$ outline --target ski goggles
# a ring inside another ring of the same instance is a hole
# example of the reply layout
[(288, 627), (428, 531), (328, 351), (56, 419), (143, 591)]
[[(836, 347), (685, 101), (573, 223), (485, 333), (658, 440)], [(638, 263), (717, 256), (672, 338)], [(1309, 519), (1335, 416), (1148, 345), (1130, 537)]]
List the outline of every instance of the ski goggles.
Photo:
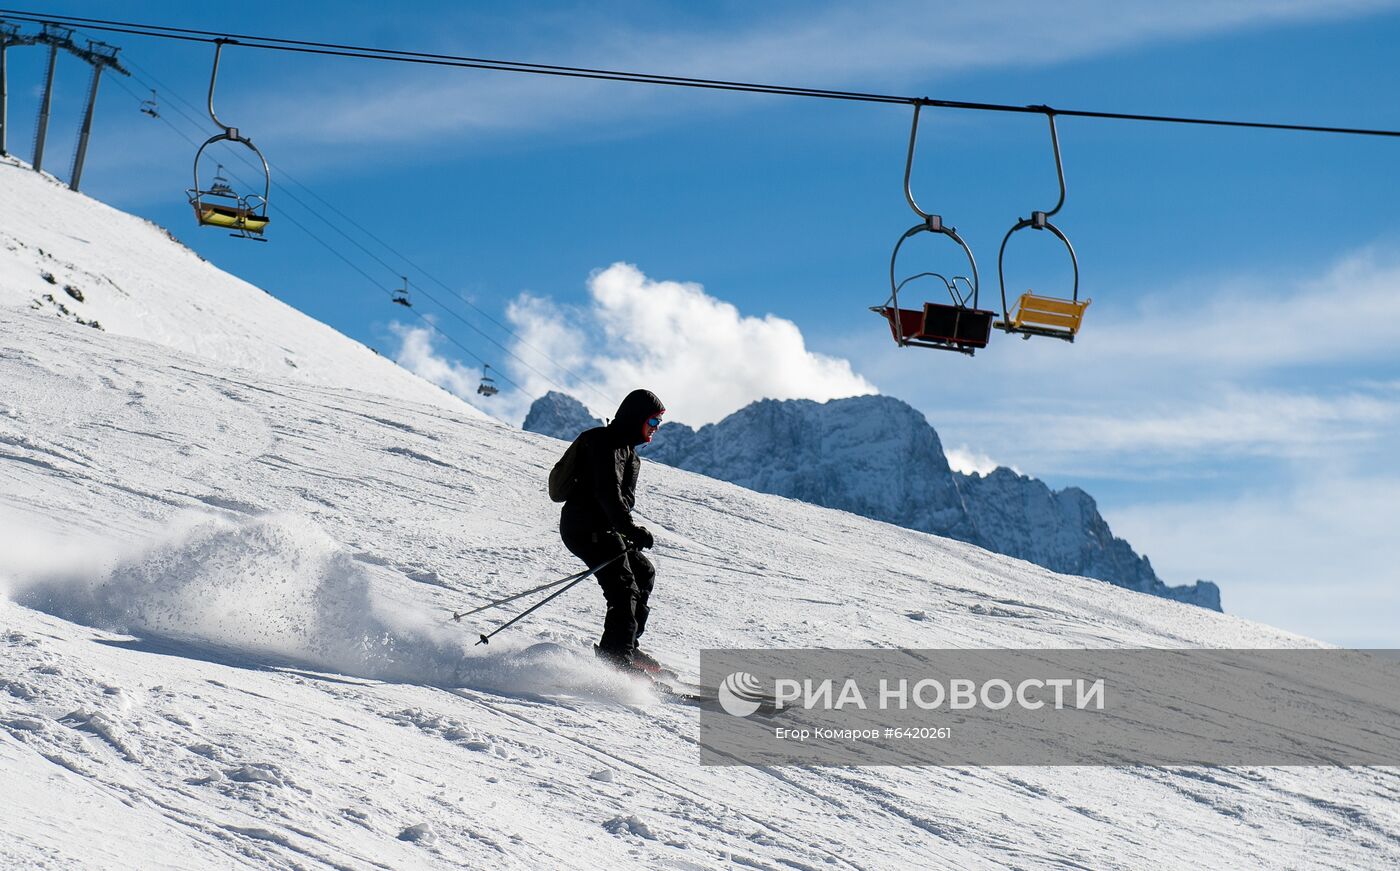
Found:
[(647, 425), (653, 428), (658, 428), (662, 423), (662, 418), (658, 416), (659, 417), (650, 417), (645, 422)]

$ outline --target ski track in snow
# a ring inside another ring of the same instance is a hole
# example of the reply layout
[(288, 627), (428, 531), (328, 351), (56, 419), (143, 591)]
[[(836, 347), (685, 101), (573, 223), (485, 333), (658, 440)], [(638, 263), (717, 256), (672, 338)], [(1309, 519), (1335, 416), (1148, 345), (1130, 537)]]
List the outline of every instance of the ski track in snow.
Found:
[[(472, 642), (511, 609), (452, 624), (447, 614), (578, 569), (556, 537), (557, 508), (543, 495), (544, 476), (562, 447), (555, 440), (511, 430), (380, 369), (372, 355), (187, 254), (144, 223), (142, 253), (95, 264), (50, 233), (39, 246), (6, 213), (0, 217), (0, 660), (0, 867), (551, 868), (1384, 868), (1400, 866), (1400, 772), (1386, 768), (705, 768), (698, 765), (697, 713), (600, 667), (587, 652), (603, 611), (596, 585), (584, 584), (484, 648)], [(647, 646), (688, 673), (701, 647), (1293, 647), (1315, 642), (1225, 615), (1062, 575), (961, 544), (644, 463), (639, 512), (657, 536), (658, 583)], [(96, 247), (109, 223), (135, 220), (65, 192), (37, 191), (54, 203), (19, 208), (20, 222), (67, 221)], [(40, 267), (82, 283), (104, 333), (31, 303)], [(194, 303), (149, 274), (216, 288)], [(274, 356), (301, 341), (295, 369)], [(0, 189), (43, 182), (11, 179), (0, 163)]]

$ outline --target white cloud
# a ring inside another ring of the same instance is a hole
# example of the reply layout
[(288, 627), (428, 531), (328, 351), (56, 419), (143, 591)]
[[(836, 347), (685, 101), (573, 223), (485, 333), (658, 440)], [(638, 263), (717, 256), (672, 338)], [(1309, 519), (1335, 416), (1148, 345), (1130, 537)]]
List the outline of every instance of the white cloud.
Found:
[(1206, 279), (1193, 276), (1193, 283), (1147, 298), (1131, 316), (1103, 319), (1089, 343), (1092, 355), (1126, 363), (1155, 361), (1206, 368), (1229, 367), (1236, 374), (1277, 366), (1362, 360), (1379, 355), (1389, 358), (1400, 343), (1400, 267), (1396, 249), (1371, 246), (1348, 255), (1317, 276), (1240, 276)]
[[(1067, 387), (1056, 393), (1041, 382), (1015, 383), (978, 397), (939, 397), (936, 412), (925, 412), (946, 443), (972, 447), (949, 452), (950, 465), (959, 451), (966, 452), (958, 461), (976, 467), (992, 457), (1034, 476), (1087, 484), (1090, 479), (1149, 482), (1160, 479), (1220, 478), (1232, 463), (1316, 462), (1339, 454), (1384, 463), (1400, 444), (1400, 396), (1396, 392), (1354, 385), (1337, 390), (1280, 390), (1217, 383), (1196, 391), (1189, 384), (1176, 392), (1143, 388), (1121, 372), (1124, 382), (1111, 383), (1112, 377), (1087, 388), (1083, 399), (1046, 399), (1073, 395)], [(928, 402), (886, 381), (882, 388), (922, 408)]]
[[(599, 416), (611, 416), (613, 404), (636, 386), (652, 389), (668, 404), (669, 418), (697, 426), (712, 422), (759, 398), (824, 400), (877, 392), (869, 382), (853, 372), (848, 361), (809, 351), (796, 324), (769, 314), (762, 317), (742, 315), (735, 306), (707, 294), (699, 284), (651, 280), (633, 265), (618, 263), (589, 277), (590, 306), (563, 312), (547, 301), (524, 296), (508, 312), (524, 341), (514, 351), (564, 385)], [(533, 374), (513, 368), (529, 391), (543, 392), (548, 385)], [(550, 358), (560, 354), (571, 376), (530, 348), (549, 349)]]
[(962, 445), (956, 448), (946, 448), (945, 452), (949, 465), (954, 471), (965, 474), (988, 474), (1001, 465), (986, 454), (970, 448), (966, 445)]
[(396, 362), (502, 420), (521, 422), (532, 400), (550, 389), (561, 389), (585, 403), (598, 417), (610, 417), (621, 398), (637, 386), (653, 390), (668, 404), (668, 418), (697, 426), (712, 422), (760, 398), (824, 400), (878, 392), (845, 361), (808, 350), (796, 324), (774, 316), (745, 316), (734, 306), (707, 294), (699, 284), (650, 280), (633, 265), (619, 263), (589, 276), (590, 305), (562, 308), (548, 299), (522, 293), (506, 312), (518, 335), (510, 358), (501, 361), (518, 390), (503, 382), (498, 396), (483, 401), (475, 392), (482, 372), (439, 353), (429, 329), (392, 324), (391, 329), (400, 342)]
[(1176, 459), (1192, 455), (1226, 452), (1236, 455), (1298, 457), (1329, 455), (1339, 447), (1371, 440), (1393, 429), (1400, 417), (1400, 403), (1393, 398), (1350, 392), (1340, 395), (1320, 395), (1306, 392), (1248, 391), (1232, 387), (1205, 402), (1174, 400), (1151, 406), (1120, 407), (1112, 412), (1102, 406), (1090, 413), (1051, 417), (1035, 427), (1044, 443), (1071, 446), (1077, 451), (1087, 444), (1098, 452), (1152, 452)]
[(1338, 644), (1400, 646), (1400, 571), (1395, 560), (1395, 518), (1400, 515), (1400, 479), (1340, 461), (1294, 469), (1241, 495), (1159, 503), (1147, 502), (1106, 512), (1113, 531), (1147, 553), (1161, 576), (1179, 581), (1204, 577), (1221, 582), (1227, 611)]
[(400, 343), (394, 359), (399, 365), (466, 401), (480, 410), (500, 419), (517, 422), (523, 418), (530, 400), (503, 384), (498, 384), (501, 392), (489, 398), (479, 395), (477, 391), (484, 373), (482, 369), (467, 366), (438, 352), (435, 346), (435, 333), (427, 327), (409, 326), (394, 321), (388, 327)]
[(438, 355), (433, 346), (433, 334), (427, 327), (411, 327), (395, 322), (390, 325), (390, 329), (400, 341), (400, 347), (395, 357), (397, 363), (410, 371), (458, 396), (464, 397), (475, 392), (482, 376), (482, 370), (468, 367)]

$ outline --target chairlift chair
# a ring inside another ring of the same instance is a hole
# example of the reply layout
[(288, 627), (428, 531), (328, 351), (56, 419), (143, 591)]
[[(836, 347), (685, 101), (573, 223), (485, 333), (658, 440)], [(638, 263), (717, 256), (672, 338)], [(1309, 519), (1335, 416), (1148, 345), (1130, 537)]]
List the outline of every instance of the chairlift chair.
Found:
[[(987, 347), (994, 312), (978, 308), (979, 284), (978, 269), (971, 249), (953, 228), (944, 224), (941, 217), (921, 209), (912, 194), (910, 179), (922, 104), (916, 104), (911, 131), (904, 178), (905, 198), (921, 221), (907, 230), (896, 243), (890, 259), (890, 298), (882, 305), (872, 306), (870, 310), (886, 318), (896, 345), (903, 347), (921, 347), (952, 351), (972, 356), (977, 349)], [(943, 235), (957, 243), (967, 257), (972, 277), (958, 276), (948, 279), (940, 273), (925, 271), (897, 281), (895, 268), (899, 252), (905, 241), (923, 231)], [(926, 301), (921, 310), (901, 308), (897, 294), (910, 282), (925, 277), (939, 280), (949, 294), (952, 303)], [(960, 289), (959, 280), (966, 286)]]
[(224, 168), (222, 164), (217, 164), (216, 171), (211, 183), (208, 193), (215, 195), (224, 196), (237, 197), (224, 174)]
[[(194, 187), (186, 191), (200, 226), (212, 226), (232, 230), (230, 235), (257, 241), (267, 241), (261, 236), (270, 220), (267, 214), (268, 197), (270, 192), (270, 172), (266, 159), (250, 139), (240, 134), (239, 130), (223, 123), (214, 112), (214, 94), (222, 49), (229, 40), (221, 39), (216, 41), (216, 52), (212, 70), (208, 95), (208, 111), (215, 124), (224, 131), (211, 137), (200, 146), (194, 160)], [(262, 194), (250, 193), (241, 195), (234, 191), (223, 176), (221, 164), (209, 189), (201, 187), (199, 171), (201, 157), (210, 145), (225, 141), (241, 144), (255, 153), (264, 173), (264, 190)]]
[(160, 118), (159, 110), (159, 106), (156, 98), (157, 96), (155, 89), (151, 89), (151, 98), (142, 101), (139, 108), (140, 112), (156, 119)]
[[(1066, 235), (1049, 220), (1063, 207), (1066, 196), (1066, 187), (1054, 111), (1046, 107), (1040, 107), (1048, 117), (1060, 192), (1059, 200), (1053, 209), (1046, 211), (1032, 211), (1030, 218), (1019, 219), (1003, 238), (998, 257), (998, 273), (1003, 305), (1003, 318), (992, 326), (1009, 334), (1018, 334), (1027, 340), (1033, 336), (1043, 336), (1073, 342), (1081, 326), (1084, 314), (1092, 299), (1079, 300), (1079, 269), (1075, 252)], [(1004, 262), (1007, 245), (1013, 234), (1025, 228), (1048, 231), (1062, 242), (1068, 252), (1073, 271), (1072, 294), (1067, 298), (1053, 297), (1028, 290), (1019, 297), (1015, 311), (1011, 311), (1007, 303)]]
[(499, 391), (493, 379), (489, 374), (490, 364), (485, 364), (482, 378), (477, 389), (477, 393), (486, 397), (490, 397), (496, 395)]
[(403, 280), (403, 287), (400, 289), (393, 289), (393, 295), (392, 302), (407, 307), (411, 308), (412, 304), (409, 298), (408, 283), (406, 276), (401, 276)]

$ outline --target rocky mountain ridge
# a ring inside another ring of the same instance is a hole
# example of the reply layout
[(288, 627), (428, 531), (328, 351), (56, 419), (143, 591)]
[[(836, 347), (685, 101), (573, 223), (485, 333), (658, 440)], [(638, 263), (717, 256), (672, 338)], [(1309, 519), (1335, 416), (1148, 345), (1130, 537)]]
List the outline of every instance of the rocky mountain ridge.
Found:
[[(951, 470), (937, 433), (920, 412), (898, 399), (870, 394), (820, 403), (809, 400), (759, 400), (718, 422), (695, 429), (680, 423), (665, 423), (643, 454), (646, 458), (764, 492), (787, 497), (965, 541), (1063, 573), (1100, 579), (1121, 587), (1221, 611), (1219, 587), (1201, 579), (1190, 585), (1170, 586), (1158, 578), (1149, 560), (1112, 532), (1090, 495), (1076, 486), (1054, 491), (1041, 481), (1002, 467), (985, 476)], [(534, 403), (523, 428), (567, 440), (599, 423), (582, 404), (564, 394), (551, 392)]]

